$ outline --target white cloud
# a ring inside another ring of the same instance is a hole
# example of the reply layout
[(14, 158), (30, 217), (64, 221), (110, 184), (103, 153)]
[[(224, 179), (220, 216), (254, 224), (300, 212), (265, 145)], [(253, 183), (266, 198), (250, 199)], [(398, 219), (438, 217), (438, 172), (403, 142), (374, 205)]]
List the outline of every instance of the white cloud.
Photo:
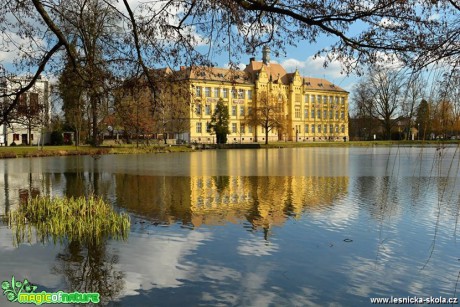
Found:
[(342, 72), (342, 64), (338, 61), (328, 61), (327, 67), (323, 67), (326, 60), (325, 56), (319, 56), (317, 57), (311, 56), (306, 59), (302, 61), (300, 60), (291, 58), (284, 61), (280, 64), (289, 72), (298, 69), (302, 75), (316, 77), (324, 77), (329, 80), (339, 78), (343, 78), (344, 74)]
[(255, 238), (247, 240), (240, 240), (239, 245), (237, 249), (240, 255), (249, 256), (266, 256), (272, 254), (278, 250), (278, 244), (261, 240), (260, 238)]
[(339, 86), (348, 91), (352, 90), (353, 86), (356, 82), (357, 76), (352, 74), (347, 76), (343, 71), (342, 67), (342, 63), (336, 60), (328, 61), (327, 67), (324, 67), (326, 57), (322, 56), (315, 57), (311, 56), (303, 60), (291, 58), (285, 60), (280, 63), (286, 70), (288, 72), (294, 72), (297, 68), (302, 76), (306, 76), (319, 78), (323, 78)]
[(383, 28), (392, 29), (396, 28), (401, 25), (400, 24), (386, 17), (385, 17), (381, 19), (378, 25)]
[[(194, 231), (185, 236), (171, 235), (132, 235), (129, 239), (129, 245), (124, 245), (118, 246), (120, 258), (120, 262), (116, 265), (125, 272), (125, 288), (121, 296), (132, 295), (137, 295), (139, 290), (147, 291), (153, 288), (174, 288), (182, 285), (182, 280), (191, 279), (195, 274), (197, 270), (195, 264), (185, 261), (184, 257), (192, 253), (197, 249), (201, 242), (210, 238), (211, 234), (203, 231)], [(151, 262), (155, 265), (145, 265)]]

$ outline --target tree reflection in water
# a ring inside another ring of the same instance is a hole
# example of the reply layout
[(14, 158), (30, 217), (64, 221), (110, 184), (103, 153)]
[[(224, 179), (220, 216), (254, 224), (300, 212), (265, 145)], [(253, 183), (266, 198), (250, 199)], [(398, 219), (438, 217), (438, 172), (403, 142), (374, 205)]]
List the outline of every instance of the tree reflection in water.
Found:
[(56, 262), (51, 271), (56, 274), (62, 274), (66, 283), (66, 289), (64, 291), (72, 292), (76, 291), (81, 292), (96, 292), (100, 294), (101, 304), (106, 304), (116, 299), (124, 287), (124, 280), (125, 274), (121, 271), (116, 270), (116, 266), (119, 261), (118, 255), (112, 254), (107, 247), (107, 240), (100, 240), (99, 244), (89, 244), (85, 245), (77, 241), (72, 241), (67, 243), (62, 251), (56, 256)]

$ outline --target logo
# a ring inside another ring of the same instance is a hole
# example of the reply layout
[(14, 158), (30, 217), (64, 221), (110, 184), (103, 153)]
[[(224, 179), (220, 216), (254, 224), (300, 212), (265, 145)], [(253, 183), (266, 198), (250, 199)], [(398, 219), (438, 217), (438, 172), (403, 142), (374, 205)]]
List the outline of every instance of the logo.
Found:
[(73, 292), (69, 293), (61, 291), (53, 293), (43, 291), (41, 292), (34, 292), (37, 290), (37, 286), (33, 285), (26, 278), (23, 282), (16, 280), (13, 275), (11, 281), (2, 281), (2, 287), (3, 293), (10, 302), (17, 302), (21, 304), (31, 304), (40, 305), (44, 303), (59, 304), (76, 304), (99, 303), (100, 301), (99, 293), (87, 293)]

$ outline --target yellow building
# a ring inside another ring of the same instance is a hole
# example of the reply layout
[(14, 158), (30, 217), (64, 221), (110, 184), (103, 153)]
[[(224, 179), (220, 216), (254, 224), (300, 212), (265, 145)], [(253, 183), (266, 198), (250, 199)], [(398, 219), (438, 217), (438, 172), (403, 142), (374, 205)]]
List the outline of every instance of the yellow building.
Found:
[(279, 64), (270, 62), (270, 50), (267, 46), (263, 48), (263, 61), (256, 61), (253, 57), (244, 70), (236, 70), (220, 68), (183, 67), (177, 72), (170, 73), (180, 79), (179, 86), (188, 92), (187, 97), (190, 101), (189, 108), (189, 122), (185, 131), (175, 132), (176, 137), (188, 142), (207, 143), (215, 143), (216, 139), (209, 127), (212, 114), (220, 98), (228, 107), (230, 117), (227, 143), (242, 143), (265, 142), (266, 135), (264, 127), (251, 125), (248, 119), (250, 113), (260, 108), (263, 97), (271, 97), (278, 105), (277, 109), (283, 124), (270, 130), (268, 134), (268, 142), (279, 141), (339, 141), (348, 140), (348, 92), (326, 80), (322, 79), (301, 76), (297, 70), (290, 74)]
[[(157, 122), (167, 122), (172, 128), (162, 127), (169, 139), (177, 139), (188, 142), (211, 144), (216, 142), (216, 137), (209, 128), (211, 117), (220, 98), (227, 105), (230, 117), (227, 143), (249, 143), (266, 141), (265, 127), (249, 119), (260, 111), (263, 101), (273, 100), (274, 109), (281, 124), (269, 130), (268, 141), (295, 141), (299, 142), (318, 141), (339, 141), (348, 140), (348, 92), (326, 80), (301, 76), (298, 70), (289, 74), (280, 64), (270, 62), (270, 49), (264, 46), (262, 62), (252, 58), (244, 70), (201, 67), (181, 67), (179, 71), (164, 70), (162, 79), (166, 80), (164, 88), (167, 88), (166, 83), (173, 84), (168, 90), (160, 90), (164, 101), (170, 101), (164, 104), (174, 106), (170, 111), (172, 115), (168, 121), (158, 117)], [(177, 116), (177, 106), (181, 106), (181, 115)], [(180, 125), (174, 123), (181, 121)], [(159, 114), (165, 116), (165, 112)]]

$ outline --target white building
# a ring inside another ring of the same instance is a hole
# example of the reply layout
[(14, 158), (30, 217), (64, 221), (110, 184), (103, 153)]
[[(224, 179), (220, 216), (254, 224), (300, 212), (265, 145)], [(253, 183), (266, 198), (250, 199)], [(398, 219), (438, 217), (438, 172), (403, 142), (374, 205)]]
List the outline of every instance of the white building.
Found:
[[(18, 105), (10, 113), (7, 118), (7, 122), (0, 125), (0, 146), (23, 145), (36, 145), (49, 143), (49, 133), (46, 133), (46, 129), (49, 125), (51, 112), (49, 97), (49, 81), (40, 77), (31, 88), (20, 96)], [(10, 93), (18, 91), (21, 87), (25, 87), (29, 82), (31, 78), (23, 77), (16, 77), (12, 78), (6, 78), (0, 79), (0, 91), (4, 93)], [(0, 106), (3, 110), (11, 104), (15, 96), (5, 97), (0, 100)]]

